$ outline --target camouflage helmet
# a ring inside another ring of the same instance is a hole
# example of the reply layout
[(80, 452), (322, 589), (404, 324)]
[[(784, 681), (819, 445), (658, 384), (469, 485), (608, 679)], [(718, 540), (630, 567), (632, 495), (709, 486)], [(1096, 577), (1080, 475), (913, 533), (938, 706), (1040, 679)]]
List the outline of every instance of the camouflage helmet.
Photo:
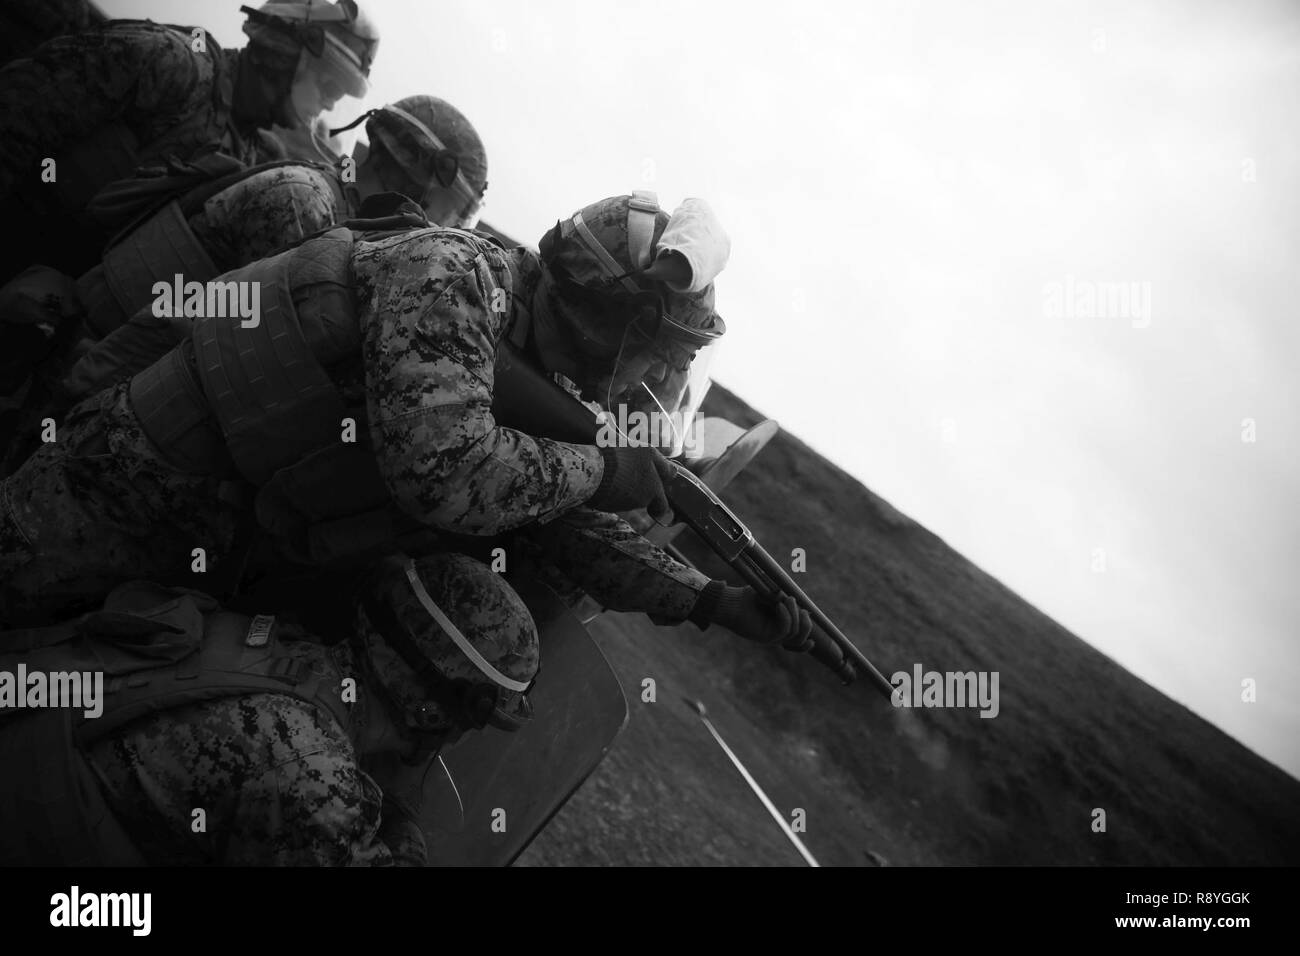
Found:
[(368, 78), (378, 47), (379, 35), (374, 23), (358, 6), (355, 0), (315, 3), (307, 2), (269, 2), (256, 9), (246, 6), (239, 8), (248, 16), (242, 30), (250, 37), (250, 47), (272, 60), (283, 64), (282, 69), (291, 69), (303, 49), (318, 58), (347, 95), (360, 98), (368, 92)]
[(453, 736), (470, 727), (494, 726), (513, 730), (532, 715), (526, 694), (538, 670), (539, 642), (535, 624), (524, 602), (502, 577), (477, 560), (462, 554), (444, 553), (413, 559), (402, 554), (386, 556), (368, 579), (356, 603), (357, 629), (370, 672), (403, 728), (413, 737)]
[(626, 324), (635, 318), (637, 304), (652, 298), (658, 298), (662, 320), (657, 333), (697, 349), (709, 345), (723, 334), (726, 325), (714, 309), (714, 289), (711, 281), (697, 292), (682, 292), (654, 277), (655, 251), (670, 222), (670, 215), (659, 207), (654, 192), (637, 191), (632, 194), (608, 198), (584, 207), (568, 219), (558, 223), (542, 237), (539, 246), (542, 260), (557, 283), (557, 305), (581, 344), (606, 352), (620, 344)]
[(411, 180), (421, 194), (410, 196), (425, 205), (423, 198), (435, 186), (451, 189), (457, 194), (457, 225), (468, 229), (476, 225), (487, 184), (487, 163), (486, 150), (478, 133), (466, 117), (447, 101), (428, 95), (418, 95), (405, 98), (367, 113), (366, 131), (373, 148), (377, 143)]
[(589, 205), (549, 230), (540, 240), (545, 307), (556, 320), (553, 326), (564, 340), (565, 370), (588, 398), (612, 413), (617, 405), (684, 416), (693, 397), (700, 398), (712, 347), (725, 331), (725, 324), (715, 311), (713, 279), (725, 263), (731, 244), (706, 202), (688, 198), (671, 216), (660, 209), (654, 192), (638, 191)]

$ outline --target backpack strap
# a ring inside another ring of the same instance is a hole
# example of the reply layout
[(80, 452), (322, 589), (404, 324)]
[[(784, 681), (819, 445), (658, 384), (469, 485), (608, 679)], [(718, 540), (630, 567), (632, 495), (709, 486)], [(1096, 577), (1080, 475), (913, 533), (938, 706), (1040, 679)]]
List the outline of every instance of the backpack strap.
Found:
[(114, 221), (121, 221), (122, 215), (131, 215), (130, 219), (114, 233), (105, 248), (110, 250), (171, 202), (176, 201), (185, 219), (194, 214), (214, 195), (258, 173), (285, 166), (305, 166), (333, 175), (333, 170), (323, 164), (294, 159), (283, 159), (247, 166), (237, 159), (212, 149), (183, 163), (174, 159), (170, 160), (163, 175), (158, 177), (137, 177), (118, 180), (104, 187), (95, 197), (94, 204), (101, 216), (111, 216)]

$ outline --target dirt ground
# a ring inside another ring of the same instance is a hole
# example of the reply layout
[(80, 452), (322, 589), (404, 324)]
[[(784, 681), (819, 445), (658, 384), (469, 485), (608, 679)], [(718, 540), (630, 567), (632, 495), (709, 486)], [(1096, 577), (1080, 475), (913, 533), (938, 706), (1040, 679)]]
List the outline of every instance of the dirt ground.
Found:
[[(865, 686), (843, 687), (809, 658), (757, 648), (720, 629), (658, 628), (638, 615), (604, 614), (591, 628), (627, 691), (631, 720), (605, 761), (518, 860), (518, 865), (801, 865), (801, 859), (683, 699), (701, 699), (719, 731), (784, 814), (804, 810), (804, 841), (822, 865), (1219, 865), (1300, 863), (1300, 783), (1088, 646), (790, 435), (781, 434), (723, 496), (771, 554), (787, 560), (796, 545), (808, 553), (801, 584), (887, 676), (919, 662), (929, 671), (999, 671), (1000, 713), (984, 720), (975, 709), (896, 709)], [(704, 411), (744, 424), (762, 417), (716, 385)], [(724, 572), (696, 541), (682, 545), (714, 577)], [(656, 679), (657, 701), (644, 704), (638, 695), (644, 676)], [(1097, 809), (1105, 811), (1105, 832), (1094, 831)]]

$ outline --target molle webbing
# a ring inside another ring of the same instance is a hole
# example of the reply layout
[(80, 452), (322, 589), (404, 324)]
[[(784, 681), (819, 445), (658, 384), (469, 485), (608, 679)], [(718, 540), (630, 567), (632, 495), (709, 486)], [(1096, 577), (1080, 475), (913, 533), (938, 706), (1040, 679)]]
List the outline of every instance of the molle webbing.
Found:
[[(289, 272), (297, 272), (295, 287), (333, 280), (336, 292), (345, 287), (352, 235), (346, 230), (335, 230), (320, 237), (310, 254), (303, 246), (226, 275), (260, 284), (261, 314), (259, 323), (249, 328), (230, 318), (205, 317), (195, 320), (192, 333), (200, 381), (225, 436), (235, 467), (254, 485), (264, 484), (276, 471), (329, 444), (338, 442), (346, 406), (321, 363), (360, 347), (360, 337), (354, 314), (336, 315), (346, 297), (327, 294), (327, 303), (312, 311), (308, 329), (304, 329), (294, 301)], [(298, 257), (314, 255), (318, 261), (298, 262)]]
[(197, 379), (192, 348), (187, 341), (170, 351), (152, 365), (132, 378), (129, 388), (129, 402), (143, 431), (165, 460), (181, 471), (192, 474), (225, 475), (232, 470), (231, 459), (206, 397)]
[(137, 310), (153, 300), (153, 285), (160, 280), (171, 284), (178, 274), (184, 282), (205, 282), (218, 274), (217, 267), (191, 229), (178, 202), (170, 202), (107, 250), (103, 259), (104, 277), (118, 307), (117, 322), (110, 315), (88, 314), (87, 321), (104, 336)]
[(74, 713), (74, 738), (83, 747), (116, 731), (135, 720), (183, 706), (221, 698), (266, 693), (291, 696), (311, 704), (334, 717), (342, 729), (348, 727), (348, 708), (342, 701), (340, 688), (313, 671), (310, 662), (287, 655), (276, 643), (273, 627), (266, 643), (250, 647), (245, 638), (254, 619), (233, 612), (217, 611), (204, 616), (204, 635), (199, 651), (171, 665), (108, 678), (104, 684), (103, 713), (93, 721)]

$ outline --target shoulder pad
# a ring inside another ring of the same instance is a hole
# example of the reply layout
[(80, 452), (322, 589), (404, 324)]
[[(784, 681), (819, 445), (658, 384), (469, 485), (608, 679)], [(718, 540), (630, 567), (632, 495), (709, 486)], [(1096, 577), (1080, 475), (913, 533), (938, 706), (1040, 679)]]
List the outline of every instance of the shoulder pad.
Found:
[(508, 250), (510, 247), (506, 245), (504, 241), (494, 234), (477, 230), (462, 230), (468, 232), (478, 239), (485, 240), (503, 250)]
[(166, 28), (183, 34), (187, 40), (192, 37), (195, 30), (201, 30), (204, 38), (204, 43), (206, 50), (214, 55), (222, 53), (223, 49), (214, 34), (202, 27), (173, 24), (161, 24)]
[(349, 219), (339, 225), (352, 230), (356, 239), (370, 241), (420, 229), (430, 228), (431, 224), (423, 216), (408, 212), (402, 212), (396, 215), (370, 219)]
[(90, 27), (90, 31), (110, 31), (119, 26), (146, 26), (153, 27), (160, 31), (168, 31), (183, 35), (187, 45), (195, 30), (203, 30), (205, 48), (214, 54), (223, 52), (223, 48), (213, 34), (203, 27), (164, 23), (160, 23), (147, 19), (123, 18), (115, 18)]

